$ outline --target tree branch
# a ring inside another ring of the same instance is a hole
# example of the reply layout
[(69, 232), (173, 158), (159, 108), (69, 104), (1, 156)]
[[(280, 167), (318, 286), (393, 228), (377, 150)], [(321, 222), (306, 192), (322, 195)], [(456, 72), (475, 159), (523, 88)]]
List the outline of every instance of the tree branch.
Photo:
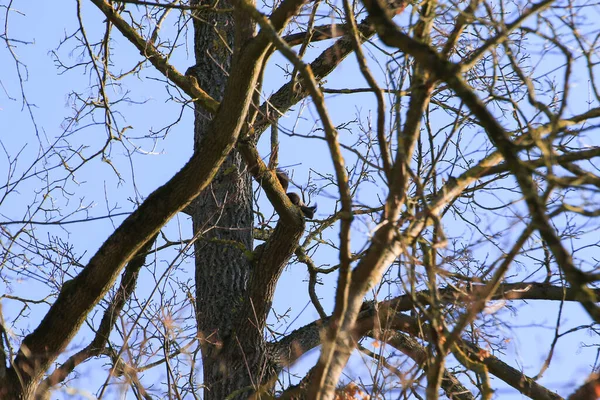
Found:
[[(311, 37), (310, 43), (336, 38), (346, 35), (348, 32), (346, 24), (328, 24), (314, 27), (310, 33)], [(309, 32), (300, 32), (287, 35), (281, 38), (290, 46), (296, 46), (302, 44), (307, 36), (309, 35)]]
[(600, 374), (594, 372), (588, 379), (585, 383), (581, 386), (572, 394), (568, 398), (568, 400), (594, 400), (598, 399), (600, 391)]
[[(521, 282), (517, 283), (505, 283), (500, 285), (490, 300), (516, 300), (563, 301), (570, 302), (577, 301), (577, 291), (572, 288), (536, 282)], [(302, 355), (320, 344), (319, 331), (327, 326), (331, 317), (327, 317), (313, 322), (292, 332), (275, 343), (271, 344), (274, 352), (279, 355), (283, 366), (287, 366)], [(405, 312), (413, 310), (417, 305), (428, 304), (431, 298), (430, 290), (422, 290), (413, 295), (407, 294), (376, 304), (379, 310), (389, 309), (395, 312)], [(439, 298), (444, 304), (467, 303), (473, 298), (478, 298), (485, 289), (485, 284), (474, 284), (468, 289), (460, 290), (452, 286), (438, 289)], [(364, 302), (361, 307), (362, 310), (373, 308), (374, 304), (370, 302)], [(600, 289), (595, 289), (596, 294), (600, 296)]]
[[(461, 339), (455, 344), (471, 359), (484, 364), (491, 373), (526, 396), (536, 399), (551, 400), (562, 400), (562, 397), (554, 393), (536, 382), (521, 372), (502, 361), (476, 345), (465, 340)], [(384, 326), (388, 329), (397, 329), (406, 332), (412, 336), (421, 338), (425, 340), (430, 340), (427, 333), (431, 331), (430, 327), (404, 314), (396, 312), (392, 309), (379, 309), (377, 313), (372, 309), (365, 311), (361, 314), (356, 326), (357, 334), (364, 334), (372, 330), (377, 326)]]
[(253, 272), (248, 283), (248, 296), (250, 300), (244, 306), (250, 308), (239, 314), (254, 316), (255, 320), (249, 321), (238, 321), (237, 332), (243, 332), (239, 340), (245, 340), (258, 334), (262, 336), (268, 313), (270, 309), (277, 282), (281, 273), (297, 246), (304, 230), (305, 226), (304, 218), (299, 207), (292, 204), (276, 176), (274, 171), (268, 169), (262, 160), (256, 148), (249, 141), (240, 141), (237, 148), (248, 166), (250, 172), (265, 192), (272, 205), (279, 214), (280, 218), (275, 228), (271, 233), (265, 243), (258, 246), (253, 255)]
[[(560, 396), (540, 385), (530, 378), (472, 343), (467, 342), (461, 339), (458, 344), (469, 356), (481, 361), (490, 371), (494, 375), (525, 395), (534, 399), (553, 400), (562, 400)], [(390, 307), (381, 304), (376, 307), (368, 303), (364, 303), (363, 311), (359, 314), (353, 334), (357, 337), (365, 336), (378, 327), (406, 332), (410, 335), (428, 340), (427, 333), (431, 330), (414, 319)], [(330, 323), (331, 318), (315, 321), (293, 332), (272, 346), (281, 357), (282, 361), (286, 360), (291, 363), (307, 351), (316, 347), (321, 344), (320, 331)], [(281, 398), (304, 398), (302, 393), (306, 392), (306, 385), (290, 388), (283, 393)], [(315, 367), (309, 373), (311, 377), (315, 374)], [(425, 331), (425, 337), (421, 336)]]
[(600, 322), (600, 308), (595, 305), (597, 299), (593, 292), (587, 285), (586, 275), (575, 266), (572, 257), (562, 244), (554, 229), (549, 223), (545, 207), (537, 193), (537, 189), (532, 180), (528, 168), (524, 166), (518, 155), (519, 149), (511, 140), (509, 135), (474, 92), (464, 81), (460, 75), (463, 67), (445, 60), (429, 46), (413, 39), (401, 31), (385, 13), (384, 9), (378, 4), (377, 0), (362, 0), (372, 18), (373, 17), (377, 32), (384, 43), (397, 48), (414, 57), (417, 62), (429, 70), (435, 77), (444, 81), (461, 99), (478, 119), (484, 128), (489, 138), (502, 155), (521, 188), (523, 194), (535, 227), (546, 242), (570, 285), (578, 290), (581, 304), (595, 322)]
[(127, 39), (136, 47), (143, 57), (150, 61), (155, 68), (178, 87), (207, 110), (215, 114), (220, 104), (198, 86), (197, 80), (193, 77), (183, 75), (175, 69), (159, 51), (150, 42), (143, 39), (119, 14), (110, 4), (103, 0), (91, 0)]
[[(266, 54), (268, 43), (253, 40), (242, 50), (238, 62), (233, 66), (225, 92), (224, 100), (211, 124), (211, 128), (200, 144), (199, 149), (179, 172), (163, 186), (155, 190), (115, 231), (103, 244), (79, 275), (64, 285), (57, 299), (35, 330), (24, 339), (14, 364), (21, 379), (21, 385), (28, 388), (40, 378), (73, 337), (89, 313), (111, 287), (123, 266), (177, 213), (193, 200), (212, 180), (227, 155), (231, 151), (244, 124), (247, 113), (262, 62)], [(101, 6), (109, 7), (105, 2)]]
[[(386, 343), (396, 348), (415, 361), (420, 368), (427, 370), (427, 365), (428, 355), (426, 350), (416, 340), (405, 334), (393, 330), (388, 338), (386, 335)], [(466, 400), (474, 400), (475, 396), (451, 373), (446, 369), (444, 369), (441, 384), (442, 388), (449, 399)]]
[[(262, 117), (253, 126), (258, 140), (261, 133), (265, 131), (277, 117), (273, 117), (273, 113), (280, 115), (285, 114), (289, 109), (300, 101), (309, 95), (305, 87), (302, 79), (298, 79), (294, 88), (293, 82), (289, 82), (277, 90), (259, 109), (259, 113)], [(332, 72), (354, 49), (351, 37), (347, 35), (338, 40), (332, 45), (325, 50), (309, 64), (311, 70), (316, 81), (319, 82)], [(358, 24), (358, 34), (362, 42), (366, 41), (376, 33), (372, 26), (368, 17)], [(406, 6), (408, 2), (404, 0), (394, 0), (394, 9), (396, 13), (402, 12)]]
[(110, 304), (105, 311), (94, 338), (85, 348), (70, 357), (58, 368), (40, 384), (35, 395), (41, 398), (50, 388), (63, 381), (76, 367), (90, 358), (100, 356), (104, 351), (112, 329), (119, 315), (135, 289), (140, 270), (143, 266), (157, 236), (155, 234), (138, 253), (127, 265), (121, 279), (121, 283)]

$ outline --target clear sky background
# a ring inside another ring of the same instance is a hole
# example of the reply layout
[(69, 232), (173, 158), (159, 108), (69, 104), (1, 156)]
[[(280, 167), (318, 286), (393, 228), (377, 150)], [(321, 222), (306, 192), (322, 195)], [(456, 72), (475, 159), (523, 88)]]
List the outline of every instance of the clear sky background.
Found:
[[(66, 119), (74, 115), (71, 91), (89, 94), (90, 75), (81, 68), (65, 71), (57, 63), (57, 54), (62, 62), (76, 64), (81, 61), (81, 48), (74, 49), (74, 41), (60, 42), (77, 30), (76, 4), (72, 2), (47, 2), (15, 1), (8, 23), (9, 37), (28, 43), (14, 43), (14, 51), (22, 65), (18, 68), (5, 45), (0, 50), (0, 156), (0, 176), (9, 170), (7, 160), (20, 152), (14, 176), (24, 173), (43, 148), (73, 130)], [(168, 100), (163, 78), (149, 67), (123, 80), (121, 88), (110, 88), (113, 99), (123, 97), (132, 101), (117, 108), (122, 114), (121, 127), (131, 126), (130, 135), (141, 139), (129, 143), (113, 144), (109, 152), (111, 162), (120, 174), (120, 180), (109, 163), (96, 159), (85, 165), (63, 186), (70, 196), (61, 196), (61, 190), (54, 191), (52, 201), (65, 215), (86, 207), (69, 220), (132, 211), (135, 205), (170, 178), (183, 166), (192, 153), (193, 125), (191, 110)], [(493, 315), (507, 323), (502, 329), (512, 338), (503, 354), (495, 354), (509, 364), (531, 376), (536, 374), (548, 353), (560, 305), (555, 302), (510, 302)], [(585, 329), (559, 339), (557, 353), (540, 383), (564, 396), (584, 381), (596, 359), (598, 336)], [(299, 263), (287, 267), (277, 289), (274, 306), (276, 312), (282, 314), (289, 310), (290, 332), (319, 317), (308, 301), (306, 268)], [(301, 184), (307, 181), (311, 168), (330, 173), (331, 164), (326, 144), (321, 140), (281, 136), (280, 164), (293, 172), (294, 181)], [(124, 217), (115, 218), (58, 227), (37, 226), (35, 231), (40, 238), (61, 237), (71, 245), (84, 264)], [(18, 189), (0, 203), (0, 221), (27, 219), (30, 200), (43, 194), (35, 192), (41, 178), (32, 176), (19, 184)], [(335, 123), (345, 122), (359, 112), (363, 117), (374, 111), (373, 97), (366, 95), (328, 96), (329, 108)], [(107, 377), (106, 371), (98, 368), (103, 362), (92, 361), (79, 368), (80, 374), (69, 385), (82, 391), (74, 393), (57, 392), (52, 398), (83, 398), (86, 391), (94, 391)], [(37, 299), (43, 298), (48, 291), (46, 277), (33, 275), (28, 278), (11, 282), (9, 287), (0, 282), (0, 292)], [(100, 125), (86, 127), (65, 137), (73, 147), (85, 146), (84, 155), (93, 154), (107, 140), (104, 128)], [(351, 55), (324, 85), (329, 88), (366, 87)], [(315, 123), (314, 113), (309, 105), (298, 105), (282, 122), (285, 127), (299, 134), (308, 134)], [(114, 30), (114, 67), (125, 71), (141, 60), (138, 51)], [(560, 333), (590, 322), (579, 304), (565, 304), (562, 311)], [(84, 2), (82, 12), (88, 36), (98, 39), (104, 18), (90, 3)], [(285, 83), (282, 58), (274, 57), (267, 74), (264, 92), (269, 93)], [(191, 224), (186, 215), (180, 215), (164, 229), (170, 240), (191, 238)], [(48, 307), (41, 305), (27, 312), (29, 317), (13, 327), (15, 334), (35, 328)], [(182, 72), (194, 63), (190, 43), (183, 43), (170, 61)], [(336, 275), (325, 278), (319, 290), (326, 311), (332, 311)], [(333, 213), (335, 191), (325, 191), (311, 201), (319, 203), (317, 218)], [(1, 304), (5, 320), (10, 321), (23, 311), (21, 302), (3, 299)], [(369, 233), (369, 225), (357, 223), (353, 236), (356, 249), (363, 245)], [(155, 287), (153, 280), (147, 272), (140, 277), (138, 298), (142, 299)], [(176, 273), (180, 281), (193, 280), (193, 263), (185, 259)], [(69, 347), (70, 352), (76, 351), (88, 343), (90, 332), (85, 326)], [(364, 360), (357, 356), (349, 363), (348, 374), (365, 377)], [(301, 372), (312, 366), (319, 353), (313, 351), (291, 370)], [(335, 264), (337, 256), (331, 252), (322, 251), (316, 260), (319, 265)], [(159, 261), (152, 268), (162, 272), (176, 252), (162, 253)], [(163, 138), (145, 139), (150, 131), (156, 131), (179, 120)], [(523, 397), (511, 388), (502, 385), (498, 398), (517, 399)], [(477, 250), (476, 257), (488, 257), (492, 261), (499, 251), (486, 247)], [(384, 191), (375, 189), (371, 193), (358, 192), (358, 201), (368, 201)], [(573, 88), (584, 107), (588, 89), (584, 85)], [(64, 177), (64, 171), (58, 168), (51, 171), (45, 179), (51, 182)], [(31, 107), (24, 107), (17, 71), (23, 75), (25, 95)], [(268, 156), (268, 137), (265, 133), (260, 148), (262, 156)], [(484, 229), (499, 221), (487, 215), (481, 224)], [(448, 236), (462, 234), (446, 222)], [(260, 202), (263, 213), (270, 207), (264, 198)], [(515, 282), (517, 276), (527, 277), (525, 270), (516, 270)], [(33, 220), (45, 220), (44, 212), (39, 212)], [(336, 227), (328, 233), (332, 239), (338, 237)], [(272, 316), (271, 321), (279, 331), (283, 329)], [(528, 267), (533, 268), (533, 261), (521, 260)], [(390, 295), (399, 294), (398, 288), (391, 287)], [(34, 169), (42, 171), (44, 164), (40, 161)], [(52, 157), (49, 164), (56, 165), (58, 158)], [(318, 54), (319, 46), (308, 54)], [(591, 261), (594, 252), (591, 248), (588, 255)], [(100, 113), (93, 118), (101, 123)], [(76, 156), (69, 164), (78, 164)], [(595, 237), (581, 238), (593, 242)], [(520, 232), (516, 228), (513, 241)]]

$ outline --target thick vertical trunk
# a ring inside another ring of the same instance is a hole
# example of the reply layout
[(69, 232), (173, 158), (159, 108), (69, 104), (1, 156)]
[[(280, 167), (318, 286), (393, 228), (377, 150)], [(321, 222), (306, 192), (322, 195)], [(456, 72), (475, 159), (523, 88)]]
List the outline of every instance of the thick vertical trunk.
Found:
[[(250, 345), (245, 341), (242, 345), (233, 331), (234, 322), (247, 317), (239, 314), (247, 297), (247, 285), (251, 271), (251, 262), (249, 257), (253, 244), (252, 182), (240, 154), (234, 150), (229, 155), (211, 185), (196, 199), (191, 208), (195, 235), (202, 231), (202, 235), (195, 245), (197, 322), (201, 339), (205, 392), (204, 399), (223, 399), (235, 392), (239, 394), (232, 398), (248, 398), (248, 390), (261, 381), (257, 376), (265, 357), (262, 334), (256, 335), (258, 342)], [(196, 76), (201, 87), (217, 100), (221, 102), (232, 61), (232, 50), (234, 46), (234, 18), (232, 13), (206, 11), (198, 14), (194, 21), (194, 41), (196, 64), (187, 73)], [(195, 125), (195, 149), (210, 127), (210, 119), (207, 113), (196, 106)], [(232, 8), (229, 0), (218, 4), (218, 8)], [(201, 0), (192, 4), (203, 4)]]
[(44, 400), (50, 397), (35, 397), (35, 391), (38, 383), (32, 380), (25, 384), (25, 386), (21, 385), (21, 380), (13, 368), (9, 368), (4, 371), (4, 375), (0, 379), (0, 399), (15, 400)]

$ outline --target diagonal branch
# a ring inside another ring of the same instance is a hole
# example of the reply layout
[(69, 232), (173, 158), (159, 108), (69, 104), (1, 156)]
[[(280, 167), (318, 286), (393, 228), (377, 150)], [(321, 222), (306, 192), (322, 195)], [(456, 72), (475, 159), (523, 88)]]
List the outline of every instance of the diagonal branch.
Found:
[(290, 46), (296, 46), (302, 44), (308, 35), (310, 34), (310, 43), (314, 43), (319, 41), (331, 39), (346, 35), (348, 31), (346, 24), (326, 24), (328, 25), (315, 26), (311, 32), (302, 32), (290, 34), (281, 38)]
[[(562, 398), (519, 371), (474, 344), (461, 339), (458, 344), (462, 350), (471, 357), (478, 360), (486, 366), (491, 373), (526, 396), (536, 399), (551, 400), (561, 400)], [(366, 302), (359, 316), (353, 333), (355, 337), (363, 337), (379, 327), (384, 327), (390, 330), (397, 330), (405, 332), (412, 336), (428, 340), (427, 333), (431, 331), (427, 326), (423, 326), (417, 320), (399, 312), (392, 307), (383, 306), (382, 303), (376, 307)], [(323, 320), (318, 320), (293, 332), (272, 346), (281, 357), (282, 361), (286, 360), (291, 363), (307, 351), (321, 345), (320, 331), (325, 328), (331, 322), (331, 318)], [(285, 391), (282, 395), (281, 399), (298, 398), (309, 398), (302, 397), (307, 385), (302, 385)], [(315, 367), (308, 373), (312, 377), (315, 373)]]
[(155, 235), (145, 246), (141, 248), (137, 255), (128, 263), (122, 277), (120, 286), (110, 304), (105, 311), (99, 326), (93, 339), (85, 348), (70, 357), (58, 368), (39, 385), (36, 395), (41, 398), (51, 388), (57, 384), (64, 381), (67, 377), (77, 366), (91, 358), (103, 354), (111, 332), (119, 315), (135, 289), (140, 270), (143, 266), (156, 237)]
[[(568, 164), (576, 161), (587, 160), (600, 156), (600, 147), (592, 147), (592, 148), (585, 150), (574, 152), (567, 152), (563, 154), (554, 156), (553, 160), (556, 164), (566, 166), (568, 167)], [(497, 166), (491, 167), (481, 175), (483, 177), (498, 174), (509, 171), (511, 167), (506, 163), (502, 163)], [(523, 163), (527, 168), (532, 169), (546, 166), (548, 161), (548, 160), (543, 157), (537, 159), (525, 161)]]
[(207, 110), (214, 114), (219, 107), (219, 103), (198, 86), (198, 82), (195, 78), (181, 74), (167, 60), (149, 41), (144, 40), (119, 14), (110, 4), (103, 0), (91, 0), (105, 15), (126, 38), (136, 47), (143, 57), (150, 61), (155, 68), (178, 87)]
[[(402, 234), (410, 240), (415, 240), (423, 229), (432, 222), (453, 199), (458, 196), (470, 185), (477, 181), (489, 168), (493, 168), (503, 160), (500, 152), (496, 151), (485, 158), (454, 180), (449, 180), (423, 211), (416, 215), (413, 223)], [(393, 224), (384, 224), (375, 232), (366, 255), (357, 265), (353, 279), (353, 290), (363, 291), (366, 286), (373, 280), (373, 273), (382, 265), (386, 265), (393, 259), (395, 252), (400, 251), (398, 242), (395, 236)], [(550, 288), (536, 284), (526, 284), (520, 287), (512, 287), (515, 291), (509, 296), (525, 296), (521, 298), (531, 298), (549, 292), (557, 299), (562, 300), (564, 293), (562, 288)], [(596, 112), (579, 115), (567, 120), (558, 121), (562, 129), (574, 124), (596, 116)], [(534, 132), (527, 132), (518, 138), (519, 143), (525, 146), (531, 145), (529, 139)], [(534, 129), (536, 135), (548, 133), (552, 128), (550, 123)], [(406, 310), (412, 309), (413, 303), (408, 295), (398, 301), (405, 302)], [(446, 294), (453, 296), (454, 289), (442, 289), (441, 296)], [(568, 292), (575, 299), (577, 290), (573, 290)], [(474, 286), (473, 290), (480, 291), (484, 287)], [(362, 298), (355, 297), (352, 301), (361, 302)], [(363, 276), (359, 279), (357, 271), (362, 271)], [(509, 288), (502, 284), (501, 288)], [(451, 302), (451, 298), (446, 298)]]
[[(281, 87), (273, 94), (269, 98), (259, 109), (259, 114), (263, 117), (254, 124), (254, 129), (257, 137), (266, 130), (277, 117), (286, 113), (293, 106), (308, 96), (308, 92), (302, 79), (298, 79), (295, 87), (291, 81)], [(341, 62), (354, 50), (352, 39), (349, 35), (345, 35), (325, 50), (308, 65), (317, 83), (321, 81), (338, 67)], [(357, 25), (357, 33), (361, 40), (361, 42), (365, 42), (375, 34), (375, 30), (367, 17)], [(393, 6), (396, 13), (402, 12), (408, 3), (406, 0), (394, 0)], [(292, 41), (289, 46), (296, 44)], [(342, 24), (342, 29), (347, 29)], [(274, 112), (278, 116), (273, 116)]]
[(223, 100), (207, 134), (202, 140), (198, 150), (181, 170), (163, 186), (155, 190), (113, 233), (103, 244), (78, 276), (64, 285), (58, 297), (36, 329), (24, 339), (14, 363), (15, 373), (21, 377), (20, 384), (29, 390), (64, 349), (78, 330), (88, 314), (112, 286), (123, 266), (175, 215), (191, 202), (210, 183), (234, 145), (243, 126), (262, 63), (267, 51), (268, 43), (264, 41), (252, 40), (241, 51), (237, 62), (232, 68)]
[(262, 160), (256, 148), (249, 141), (239, 141), (237, 148), (247, 165), (250, 172), (261, 186), (280, 217), (276, 226), (269, 236), (265, 243), (258, 246), (253, 255), (254, 270), (248, 283), (248, 296), (251, 302), (245, 302), (244, 307), (250, 308), (241, 312), (240, 315), (246, 315), (255, 316), (253, 321), (238, 321), (237, 333), (241, 340), (247, 340), (252, 343), (252, 338), (256, 335), (262, 335), (275, 291), (275, 287), (280, 275), (294, 251), (297, 247), (305, 227), (304, 218), (300, 209), (291, 202), (273, 171), (268, 169)]
[[(473, 343), (461, 339), (455, 345), (471, 359), (477, 361), (477, 363), (482, 364), (494, 375), (523, 394), (534, 399), (555, 400), (562, 400), (560, 396), (554, 393), (527, 376), (520, 371), (512, 367)], [(428, 333), (432, 329), (416, 319), (390, 309), (379, 309), (377, 314), (374, 309), (370, 309), (361, 313), (361, 317), (357, 322), (356, 331), (365, 334), (371, 331), (377, 327), (386, 324), (386, 328), (400, 330), (407, 333), (411, 336), (429, 340)], [(371, 315), (370, 319), (367, 315)], [(391, 317), (389, 313), (393, 314)]]
[(369, 69), (364, 55), (362, 51), (360, 39), (357, 33), (358, 29), (352, 11), (350, 4), (348, 0), (344, 0), (343, 3), (347, 21), (350, 28), (348, 32), (353, 44), (356, 57), (360, 70), (368, 84), (375, 94), (377, 103), (377, 139), (380, 151), (384, 171), (388, 180), (391, 180), (392, 161), (389, 148), (389, 144), (386, 138), (385, 121), (385, 100), (382, 91), (373, 75)]
[(377, 31), (383, 42), (390, 46), (398, 48), (414, 57), (417, 62), (430, 70), (433, 75), (447, 83), (480, 121), (489, 138), (501, 154), (518, 183), (524, 196), (535, 227), (547, 243), (557, 262), (571, 286), (577, 289), (581, 297), (580, 302), (593, 320), (599, 323), (600, 319), (600, 308), (595, 305), (597, 299), (593, 291), (588, 287), (586, 275), (575, 266), (572, 257), (562, 244), (556, 232), (549, 222), (545, 205), (540, 199), (528, 168), (518, 156), (519, 149), (509, 137), (508, 133), (498, 122), (475, 93), (472, 88), (467, 85), (460, 75), (461, 67), (445, 60), (429, 46), (416, 41), (400, 30), (388, 16), (376, 0), (363, 0), (370, 15), (374, 20)]
[[(577, 293), (575, 289), (551, 284), (535, 282), (521, 282), (517, 283), (502, 283), (489, 300), (522, 300), (559, 301), (572, 302), (577, 301)], [(289, 365), (302, 355), (320, 344), (319, 331), (327, 326), (331, 317), (327, 317), (313, 322), (292, 332), (277, 342), (270, 344), (274, 352), (279, 355), (283, 366)], [(382, 310), (390, 309), (396, 312), (405, 312), (413, 310), (417, 305), (430, 303), (431, 293), (428, 289), (413, 294), (406, 294), (377, 304), (377, 309)], [(443, 304), (465, 303), (485, 292), (487, 286), (480, 284), (471, 285), (470, 290), (461, 290), (452, 286), (438, 289), (439, 299)], [(361, 307), (363, 311), (374, 307), (372, 302), (364, 302)], [(595, 293), (600, 296), (600, 289), (595, 289)]]
[[(395, 331), (391, 331), (386, 334), (386, 343), (396, 348), (415, 361), (420, 368), (427, 370), (427, 364), (428, 356), (427, 352), (418, 341), (405, 334)], [(474, 400), (475, 396), (451, 373), (446, 369), (444, 369), (441, 384), (442, 388), (449, 399), (466, 400)]]

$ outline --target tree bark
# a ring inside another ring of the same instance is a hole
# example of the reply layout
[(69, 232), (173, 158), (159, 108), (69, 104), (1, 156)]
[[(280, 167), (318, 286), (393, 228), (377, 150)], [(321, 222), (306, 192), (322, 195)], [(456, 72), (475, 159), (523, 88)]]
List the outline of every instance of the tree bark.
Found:
[[(238, 342), (233, 327), (243, 307), (251, 267), (253, 215), (251, 177), (240, 154), (234, 150), (229, 154), (209, 188), (196, 199), (190, 209), (193, 222), (194, 235), (202, 235), (195, 244), (196, 312), (199, 337), (201, 342), (205, 391), (204, 399), (223, 399), (234, 392), (240, 391), (234, 398), (248, 398), (248, 393), (243, 389), (252, 387), (253, 380), (248, 371), (256, 371), (258, 366), (263, 363), (264, 343), (256, 342), (252, 348), (242, 348)], [(194, 45), (196, 64), (186, 72), (196, 77), (200, 85), (218, 102), (222, 100), (233, 58), (232, 52), (235, 47), (235, 29), (236, 19), (233, 12), (219, 12), (206, 11), (196, 14), (194, 21)], [(199, 105), (195, 107), (195, 120), (194, 145), (196, 152), (210, 125), (210, 114)], [(219, 3), (220, 8), (233, 8), (230, 0)], [(206, 4), (202, 0), (194, 1), (191, 5)]]

